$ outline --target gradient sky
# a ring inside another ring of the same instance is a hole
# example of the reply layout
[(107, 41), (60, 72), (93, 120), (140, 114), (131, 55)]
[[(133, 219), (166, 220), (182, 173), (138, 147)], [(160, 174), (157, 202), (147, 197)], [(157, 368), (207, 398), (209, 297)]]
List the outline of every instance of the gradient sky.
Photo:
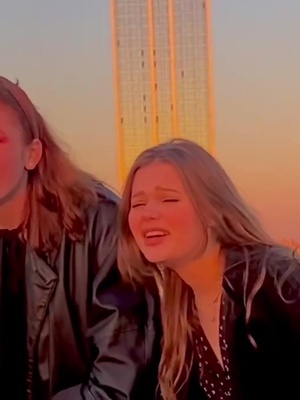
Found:
[[(299, 49), (300, 27), (300, 0), (214, 0), (213, 7), (216, 112), (217, 124), (217, 156), (244, 195), (259, 213), (271, 233), (279, 238), (300, 240), (300, 54)], [(12, 79), (17, 78), (57, 133), (70, 148), (73, 157), (85, 167), (116, 187), (117, 183), (116, 155), (109, 0), (54, 0), (47, 2), (36, 0), (9, 0), (0, 6), (1, 21), (0, 28), (0, 49), (1, 59), (0, 74)]]

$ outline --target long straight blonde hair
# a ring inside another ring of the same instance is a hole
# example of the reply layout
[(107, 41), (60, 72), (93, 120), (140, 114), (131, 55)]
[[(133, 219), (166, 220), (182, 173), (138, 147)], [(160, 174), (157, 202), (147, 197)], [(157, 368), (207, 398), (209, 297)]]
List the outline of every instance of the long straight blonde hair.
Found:
[[(170, 142), (158, 145), (143, 152), (135, 161), (130, 171), (124, 188), (120, 211), (120, 233), (118, 259), (121, 272), (125, 278), (135, 282), (147, 283), (147, 278), (154, 275), (158, 285), (162, 287), (163, 295), (161, 305), (163, 332), (162, 353), (159, 370), (159, 384), (161, 394), (164, 400), (174, 400), (187, 380), (193, 361), (189, 354), (188, 347), (192, 339), (194, 305), (192, 299), (191, 292), (178, 276), (170, 270), (165, 269), (163, 278), (156, 265), (152, 265), (146, 261), (136, 245), (128, 224), (128, 217), (131, 205), (131, 193), (133, 181), (136, 173), (142, 167), (154, 162), (163, 162), (172, 165), (178, 172), (193, 203), (204, 231), (202, 247), (204, 252), (207, 241), (207, 227), (213, 221), (214, 232), (221, 245), (228, 246), (240, 246), (246, 249), (248, 245), (266, 245), (273, 249), (276, 245), (263, 228), (255, 215), (239, 194), (233, 183), (219, 163), (206, 151), (195, 143), (187, 140), (177, 139)], [(256, 285), (256, 291), (260, 289), (263, 279), (264, 271)], [(247, 309), (251, 310), (251, 305), (247, 304)], [(243, 280), (247, 280), (246, 272)]]

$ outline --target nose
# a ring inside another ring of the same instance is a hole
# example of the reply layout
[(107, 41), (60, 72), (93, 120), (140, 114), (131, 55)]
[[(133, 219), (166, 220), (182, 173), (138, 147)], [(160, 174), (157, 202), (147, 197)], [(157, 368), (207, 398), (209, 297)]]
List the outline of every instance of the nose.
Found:
[(160, 217), (160, 213), (156, 206), (150, 205), (146, 205), (143, 209), (142, 218), (146, 220), (155, 220), (159, 218)]

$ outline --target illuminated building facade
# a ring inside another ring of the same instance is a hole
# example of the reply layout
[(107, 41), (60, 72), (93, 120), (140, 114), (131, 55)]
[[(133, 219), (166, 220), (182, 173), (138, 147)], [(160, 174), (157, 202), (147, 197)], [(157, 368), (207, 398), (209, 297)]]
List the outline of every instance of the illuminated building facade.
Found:
[(214, 113), (212, 79), (211, 13), (211, 0), (111, 0), (116, 110), (117, 137), (120, 181), (123, 182), (129, 169), (137, 155), (147, 148), (175, 137), (187, 138), (195, 141), (214, 154)]

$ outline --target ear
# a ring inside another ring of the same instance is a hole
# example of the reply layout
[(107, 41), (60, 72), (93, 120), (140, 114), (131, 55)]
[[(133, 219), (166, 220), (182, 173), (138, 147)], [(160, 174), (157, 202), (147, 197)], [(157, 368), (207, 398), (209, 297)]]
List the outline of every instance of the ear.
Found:
[(26, 154), (25, 165), (25, 169), (28, 171), (34, 170), (39, 163), (42, 157), (43, 151), (42, 142), (38, 139), (34, 139), (28, 147)]

